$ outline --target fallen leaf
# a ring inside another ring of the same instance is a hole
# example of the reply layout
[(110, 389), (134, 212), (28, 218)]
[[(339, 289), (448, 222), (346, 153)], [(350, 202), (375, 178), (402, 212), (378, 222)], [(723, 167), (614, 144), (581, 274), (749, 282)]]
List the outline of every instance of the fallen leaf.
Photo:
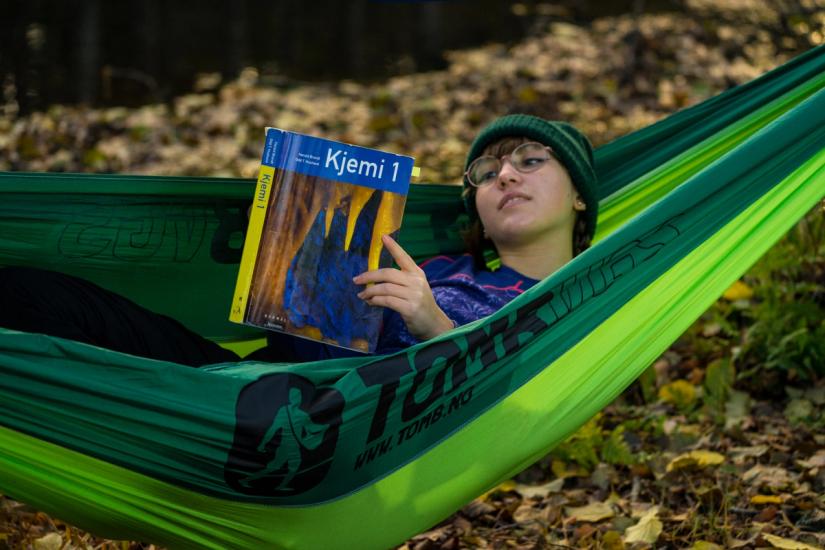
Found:
[(714, 543), (706, 541), (696, 541), (691, 548), (691, 550), (724, 550), (723, 547)]
[(624, 550), (625, 546), (622, 540), (621, 535), (616, 531), (610, 530), (605, 532), (602, 538), (602, 543), (603, 547), (607, 550)]
[(759, 465), (755, 465), (742, 475), (743, 482), (759, 487), (765, 487), (773, 489), (781, 489), (785, 488), (793, 483), (794, 479), (784, 468)]
[(543, 517), (543, 510), (536, 508), (529, 504), (526, 503), (519, 506), (512, 514), (513, 520), (519, 523), (528, 523), (537, 521)]
[(63, 540), (61, 535), (57, 533), (50, 533), (33, 541), (33, 546), (34, 550), (60, 550), (63, 544)]
[(488, 503), (480, 499), (476, 499), (465, 506), (462, 510), (463, 514), (469, 518), (474, 519), (486, 514), (490, 514), (495, 512), (495, 507)]
[(825, 449), (820, 449), (819, 451), (806, 460), (802, 460), (798, 461), (803, 467), (808, 468), (818, 468), (825, 467)]
[(517, 485), (516, 481), (511, 480), (507, 480), (487, 491), (477, 498), (484, 501), (488, 500), (491, 495), (498, 492), (507, 492), (515, 489)]
[(639, 542), (643, 543), (652, 544), (658, 540), (663, 528), (662, 522), (657, 519), (658, 508), (654, 507), (644, 514), (636, 525), (630, 527), (625, 531), (624, 542), (630, 544)]
[(658, 394), (659, 398), (666, 402), (671, 403), (681, 408), (686, 407), (695, 402), (696, 398), (696, 391), (694, 386), (685, 380), (677, 380), (661, 387)]
[(778, 509), (773, 505), (769, 505), (761, 510), (756, 516), (753, 516), (753, 520), (754, 524), (760, 524), (758, 523), (766, 524), (774, 521), (778, 513)]
[(695, 450), (678, 456), (669, 462), (666, 468), (666, 472), (678, 471), (683, 469), (695, 467), (702, 468), (722, 464), (725, 460), (724, 455), (711, 451)]
[(752, 288), (740, 280), (738, 280), (722, 294), (724, 298), (729, 301), (745, 300), (749, 299), (753, 296), (753, 292)]
[(819, 547), (816, 547), (808, 544), (777, 536), (763, 533), (762, 537), (775, 548), (779, 548), (785, 550), (823, 550)]
[(565, 513), (572, 519), (570, 520), (589, 522), (595, 522), (614, 517), (615, 513), (611, 505), (606, 503), (595, 502), (581, 507), (569, 507), (565, 509)]
[(559, 492), (562, 490), (564, 483), (564, 478), (559, 478), (545, 484), (532, 486), (528, 485), (516, 484), (513, 489), (526, 499), (537, 497), (544, 498), (549, 494)]
[(728, 454), (735, 464), (742, 464), (746, 458), (757, 458), (765, 454), (770, 448), (766, 445), (755, 445), (757, 446), (739, 447), (733, 447), (728, 450)]
[(751, 504), (757, 505), (770, 504), (781, 504), (785, 500), (782, 496), (778, 495), (754, 495), (750, 500)]

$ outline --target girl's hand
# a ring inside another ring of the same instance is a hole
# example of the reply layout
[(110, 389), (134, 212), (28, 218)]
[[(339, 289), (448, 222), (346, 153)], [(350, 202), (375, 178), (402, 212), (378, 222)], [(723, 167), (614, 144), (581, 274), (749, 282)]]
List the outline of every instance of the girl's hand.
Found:
[(387, 234), (382, 237), (383, 243), (401, 269), (387, 268), (364, 272), (352, 279), (357, 285), (373, 283), (357, 295), (370, 305), (387, 307), (399, 313), (411, 334), (421, 340), (427, 340), (454, 328), (454, 324), (439, 307), (436, 302), (424, 273), (398, 243)]

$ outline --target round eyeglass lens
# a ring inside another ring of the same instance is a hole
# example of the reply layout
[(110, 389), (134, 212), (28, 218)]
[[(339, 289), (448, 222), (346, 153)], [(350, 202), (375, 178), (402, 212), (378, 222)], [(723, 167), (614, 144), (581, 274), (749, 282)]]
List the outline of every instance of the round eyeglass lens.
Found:
[[(535, 171), (541, 167), (552, 155), (547, 147), (539, 143), (529, 142), (516, 147), (510, 155), (503, 155), (501, 159), (508, 158), (515, 169), (524, 173)], [(470, 183), (478, 187), (485, 186), (495, 181), (501, 169), (502, 164), (500, 159), (492, 156), (488, 155), (477, 158), (468, 169), (468, 176)]]
[(484, 156), (476, 159), (471, 165), (468, 171), (468, 176), (470, 183), (478, 187), (484, 186), (490, 184), (497, 178), (501, 165), (499, 159), (491, 156)]
[(516, 169), (521, 172), (530, 172), (536, 170), (542, 166), (550, 157), (549, 151), (547, 147), (541, 144), (533, 142), (529, 142), (519, 146), (513, 152), (510, 157), (511, 162)]

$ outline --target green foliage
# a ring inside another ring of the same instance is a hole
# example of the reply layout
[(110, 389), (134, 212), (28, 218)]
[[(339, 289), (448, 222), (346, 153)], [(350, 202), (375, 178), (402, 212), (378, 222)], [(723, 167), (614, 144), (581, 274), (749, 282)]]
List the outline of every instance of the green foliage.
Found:
[(601, 459), (608, 464), (629, 466), (638, 463), (638, 457), (634, 455), (624, 437), (624, 426), (620, 425), (612, 431), (608, 437), (604, 440), (604, 444), (601, 450)]
[(611, 430), (605, 430), (601, 425), (601, 416), (597, 415), (551, 452), (551, 456), (566, 463), (575, 465), (590, 472), (601, 462), (613, 465), (629, 466), (640, 462), (641, 458), (633, 453), (624, 436), (626, 425), (620, 425)]
[(601, 417), (597, 415), (580, 428), (563, 443), (553, 450), (551, 455), (567, 463), (575, 464), (588, 470), (592, 470), (599, 462), (599, 457), (597, 451), (602, 446), (604, 439), (599, 422)]
[(751, 273), (755, 280), (755, 302), (750, 313), (753, 322), (746, 332), (740, 356), (736, 359), (740, 370), (747, 369), (746, 375), (757, 375), (764, 370), (779, 370), (790, 379), (812, 380), (825, 375), (825, 209), (820, 205), (813, 210), (777, 245), (752, 269)]
[(783, 386), (782, 381), (812, 381), (825, 376), (825, 207), (821, 204), (815, 208), (759, 260), (745, 276), (746, 286), (754, 291), (752, 297), (720, 299), (685, 336), (695, 358), (710, 364), (705, 385), (705, 404), (713, 414), (718, 414), (724, 402), (732, 373), (724, 364), (715, 362), (721, 358), (731, 358), (730, 370), (735, 368), (738, 379), (771, 392)]

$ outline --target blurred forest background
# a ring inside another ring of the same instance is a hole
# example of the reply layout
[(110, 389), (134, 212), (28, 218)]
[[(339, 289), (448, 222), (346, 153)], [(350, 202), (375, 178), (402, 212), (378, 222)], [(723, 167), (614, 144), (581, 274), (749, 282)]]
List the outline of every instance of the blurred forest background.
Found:
[[(260, 0), (217, 2), (208, 8), (189, 0), (162, 2), (6, 0), (0, 24), (0, 170), (92, 172), (255, 177), (267, 125), (415, 156), (425, 182), (459, 183), (466, 149), (479, 128), (497, 116), (516, 111), (567, 120), (583, 129), (598, 146), (753, 78), (825, 42), (825, 0), (491, 1), (367, 2), (266, 3)], [(584, 547), (589, 548), (823, 548), (825, 536), (825, 207), (820, 204), (739, 281), (619, 399), (539, 463), (404, 545), (411, 549)], [(150, 544), (107, 542), (8, 498), (0, 498), (0, 548), (141, 548)]]

